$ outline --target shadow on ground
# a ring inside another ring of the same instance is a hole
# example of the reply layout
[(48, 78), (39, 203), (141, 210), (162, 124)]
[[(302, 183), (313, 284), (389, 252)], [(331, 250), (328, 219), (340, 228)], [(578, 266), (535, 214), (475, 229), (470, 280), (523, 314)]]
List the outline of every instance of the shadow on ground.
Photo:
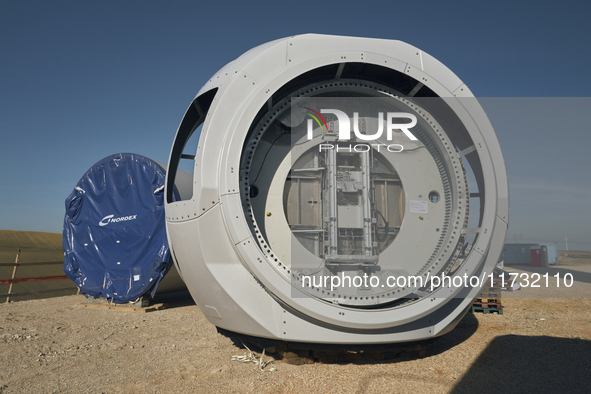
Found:
[(177, 292), (160, 294), (156, 294), (152, 302), (155, 303), (167, 303), (168, 305), (167, 309), (194, 306), (195, 302), (188, 291), (180, 291), (182, 292)]
[(451, 393), (548, 393), (569, 392), (576, 393), (589, 392), (591, 384), (591, 341), (579, 339), (560, 338), (544, 336), (532, 337), (528, 336), (508, 335), (495, 338), (479, 356), (453, 389)]
[(247, 346), (251, 350), (260, 352), (265, 349), (268, 356), (294, 364), (306, 364), (316, 362), (331, 364), (341, 364), (352, 363), (356, 364), (377, 363), (392, 363), (417, 359), (440, 354), (456, 346), (470, 338), (476, 331), (478, 327), (478, 321), (472, 313), (467, 313), (452, 331), (440, 337), (423, 341), (389, 344), (367, 345), (332, 345), (312, 343), (302, 343), (286, 342), (249, 336), (217, 328), (219, 333), (231, 339), (236, 347), (243, 349)]

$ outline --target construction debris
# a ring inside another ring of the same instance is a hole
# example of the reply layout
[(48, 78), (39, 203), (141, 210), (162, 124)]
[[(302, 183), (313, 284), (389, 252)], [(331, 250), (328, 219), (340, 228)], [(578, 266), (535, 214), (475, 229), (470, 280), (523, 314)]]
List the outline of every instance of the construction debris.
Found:
[[(253, 363), (259, 367), (261, 371), (265, 371), (266, 367), (274, 362), (274, 360), (264, 361), (263, 358), (265, 355), (265, 350), (264, 348), (260, 358), (257, 358), (256, 354), (250, 350), (247, 346), (242, 343), (244, 347), (249, 351), (243, 355), (236, 355), (232, 356), (232, 360), (241, 362), (246, 363)], [(270, 372), (276, 371), (276, 367), (272, 367), (267, 370)]]

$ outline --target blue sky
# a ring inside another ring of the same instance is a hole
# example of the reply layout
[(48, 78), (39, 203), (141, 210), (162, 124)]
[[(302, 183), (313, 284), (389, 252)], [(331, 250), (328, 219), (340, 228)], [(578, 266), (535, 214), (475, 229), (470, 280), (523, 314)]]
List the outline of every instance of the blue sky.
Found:
[(62, 232), (64, 201), (82, 175), (97, 161), (116, 152), (134, 152), (166, 163), (177, 126), (194, 95), (212, 74), (248, 49), (271, 40), (296, 34), (314, 33), (397, 39), (410, 43), (439, 59), (460, 77), (478, 97), (493, 97), (482, 101), (503, 148), (510, 182), (511, 208), (509, 239), (519, 233), (524, 240), (560, 242), (567, 234), (570, 248), (591, 250), (591, 140), (589, 122), (591, 75), (591, 30), (588, 23), (591, 6), (579, 1), (535, 2), (414, 1), (410, 2), (342, 1), (281, 3), (169, 1), (23, 1), (1, 0), (0, 11), (0, 229)]

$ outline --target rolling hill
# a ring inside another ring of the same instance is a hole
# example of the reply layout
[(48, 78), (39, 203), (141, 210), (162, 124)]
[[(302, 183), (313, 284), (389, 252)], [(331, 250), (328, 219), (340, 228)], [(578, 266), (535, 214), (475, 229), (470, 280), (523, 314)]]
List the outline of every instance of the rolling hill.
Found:
[(49, 250), (62, 249), (62, 233), (57, 233), (37, 232), (29, 231), (0, 230), (0, 248), (43, 249)]

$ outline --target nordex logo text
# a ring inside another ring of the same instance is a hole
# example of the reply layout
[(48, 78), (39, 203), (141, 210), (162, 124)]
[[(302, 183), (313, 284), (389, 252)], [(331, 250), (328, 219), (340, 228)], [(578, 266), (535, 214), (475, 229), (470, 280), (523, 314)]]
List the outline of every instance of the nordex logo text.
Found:
[(137, 215), (133, 215), (115, 218), (113, 214), (104, 217), (99, 223), (100, 226), (105, 226), (109, 224), (110, 223), (115, 223), (123, 221), (135, 220), (137, 217)]
[[(377, 117), (378, 123), (377, 131), (373, 134), (365, 134), (361, 133), (359, 125), (359, 112), (353, 112), (353, 123), (345, 112), (337, 109), (321, 109), (319, 112), (310, 108), (304, 107), (311, 112), (306, 112), (312, 119), (308, 119), (307, 126), (307, 136), (308, 140), (313, 139), (313, 121), (314, 119), (321, 129), (329, 130), (327, 123), (322, 114), (332, 114), (336, 116), (338, 124), (338, 141), (350, 141), (352, 138), (352, 131), (357, 139), (364, 141), (375, 141), (382, 137), (385, 128), (386, 132), (386, 139), (391, 142), (394, 130), (399, 130), (405, 134), (411, 141), (418, 141), (409, 129), (417, 125), (417, 119), (415, 115), (409, 113), (399, 112), (388, 112), (384, 118), (384, 112), (379, 112)], [(370, 144), (379, 151), (380, 146), (387, 146), (388, 151), (393, 152), (401, 152), (404, 148), (399, 144), (385, 145), (387, 144)], [(358, 144), (352, 147), (349, 145), (348, 150), (352, 149), (358, 152), (370, 151), (370, 145), (366, 144)], [(336, 148), (331, 144), (320, 144), (320, 150)], [(347, 148), (337, 146), (336, 150), (342, 150)], [(400, 123), (403, 119), (410, 120), (410, 122)], [(353, 130), (351, 130), (351, 124), (353, 124)]]

